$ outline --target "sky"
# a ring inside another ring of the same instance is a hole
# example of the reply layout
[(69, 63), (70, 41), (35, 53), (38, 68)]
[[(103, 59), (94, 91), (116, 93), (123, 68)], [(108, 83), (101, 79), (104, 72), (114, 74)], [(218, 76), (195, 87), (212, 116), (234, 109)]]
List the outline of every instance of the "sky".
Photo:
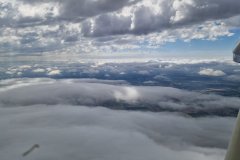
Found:
[[(114, 160), (223, 160), (225, 156), (240, 104), (240, 64), (233, 62), (232, 57), (232, 51), (240, 38), (240, 0), (235, 0), (0, 0), (0, 154), (1, 160), (48, 160), (52, 159), (63, 160)], [(33, 146), (40, 146), (26, 156), (21, 155)]]
[(240, 33), (240, 2), (237, 0), (117, 0), (70, 0), (66, 1), (58, 0), (0, 0), (0, 56), (31, 55), (29, 56), (67, 55), (72, 56), (72, 54), (81, 55), (95, 54), (99, 55), (106, 54), (116, 55), (144, 54), (155, 54), (159, 56), (183, 56), (212, 57), (221, 56), (230, 57), (232, 50), (239, 39)]

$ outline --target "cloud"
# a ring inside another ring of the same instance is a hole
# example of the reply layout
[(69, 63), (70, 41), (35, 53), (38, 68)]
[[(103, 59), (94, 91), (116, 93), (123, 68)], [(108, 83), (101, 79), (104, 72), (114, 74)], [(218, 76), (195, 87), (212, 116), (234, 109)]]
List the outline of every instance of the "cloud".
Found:
[(81, 18), (85, 18), (94, 16), (109, 12), (115, 11), (120, 9), (126, 6), (128, 6), (136, 3), (141, 0), (122, 0), (115, 2), (117, 1), (111, 0), (89, 1), (87, 0), (73, 0), (65, 1), (55, 0), (47, 1), (43, 0), (39, 1), (33, 0), (22, 0), (23, 2), (31, 4), (46, 4), (50, 2), (57, 2), (59, 5), (59, 11), (60, 17), (65, 19), (68, 20), (76, 19)]
[[(236, 97), (227, 97), (211, 94), (203, 94), (191, 91), (169, 87), (153, 86), (133, 86), (124, 81), (88, 79), (62, 79), (58, 80), (47, 78), (24, 78), (20, 79), (12, 79), (0, 80), (0, 154), (2, 160), (21, 159), (22, 154), (35, 144), (39, 144), (40, 148), (36, 149), (24, 158), (39, 160), (45, 159), (72, 160), (78, 159), (101, 160), (123, 159), (140, 160), (156, 160), (160, 159), (169, 160), (192, 160), (193, 158), (197, 160), (216, 160), (223, 159), (231, 135), (231, 131), (234, 125), (235, 115), (223, 115), (217, 113), (220, 112), (234, 112), (231, 108), (238, 111), (239, 107), (240, 99)], [(147, 66), (161, 68), (157, 62), (149, 62), (143, 66), (139, 63), (137, 67), (132, 64), (122, 64), (131, 70), (129, 66), (138, 68), (140, 66), (140, 70)], [(117, 69), (116, 64), (112, 64), (116, 67), (111, 66), (99, 65), (105, 69)], [(193, 116), (189, 116), (191, 112), (198, 114), (197, 118)], [(160, 80), (165, 77), (156, 76), (155, 79)], [(54, 71), (48, 64), (49, 68), (44, 70)], [(176, 64), (167, 70), (174, 69)], [(68, 69), (72, 69), (70, 64), (68, 64)], [(31, 68), (37, 67), (40, 67), (40, 65), (36, 65)], [(213, 114), (206, 114), (213, 111)]]
[(52, 76), (61, 74), (61, 70), (55, 69), (57, 70), (50, 70), (47, 74), (47, 75)]
[[(14, 81), (10, 83), (11, 87), (9, 89), (8, 80), (5, 84), (5, 86), (0, 93), (0, 106), (27, 106), (43, 104), (48, 105), (64, 104), (69, 105), (101, 106), (113, 109), (128, 110), (138, 110), (160, 112), (165, 110), (169, 111), (180, 112), (195, 116), (217, 115), (234, 116), (239, 108), (240, 99), (235, 97), (227, 97), (211, 94), (199, 94), (201, 93), (187, 91), (170, 87), (150, 86), (134, 86), (123, 84), (112, 84), (108, 81), (104, 82), (95, 80), (95, 82), (91, 81), (88, 84), (87, 78), (85, 81), (73, 80), (54, 80), (50, 79), (46, 81), (46, 79), (35, 79), (31, 80), (26, 79), (19, 82), (18, 80)], [(233, 112), (224, 112), (224, 110), (228, 110)], [(24, 85), (19, 86), (19, 83)]]
[(130, 87), (124, 87), (122, 92), (116, 91), (114, 93), (114, 97), (115, 97), (117, 101), (121, 101), (121, 100), (129, 102), (135, 102), (138, 98), (139, 100), (139, 95), (138, 91), (134, 88)]
[(41, 73), (45, 72), (45, 69), (39, 68), (35, 69), (31, 71), (37, 73)]
[[(125, 18), (129, 17), (132, 22), (133, 29), (137, 33), (146, 33), (152, 30), (157, 30), (157, 28), (162, 28), (171, 26), (172, 24), (176, 25), (177, 24), (183, 25), (201, 22), (214, 19), (215, 20), (227, 18), (235, 16), (240, 14), (238, 9), (240, 5), (237, 0), (231, 0), (227, 2), (223, 1), (213, 0), (202, 1), (192, 0), (172, 0), (168, 1), (164, 0), (122, 0), (117, 2), (112, 0), (98, 1), (75, 0), (63, 1), (56, 0), (48, 1), (37, 1), (23, 0), (27, 4), (23, 4), (23, 6), (31, 5), (36, 6), (40, 4), (44, 5), (57, 3), (59, 15), (58, 16), (65, 19), (70, 20), (78, 18), (85, 18), (97, 16), (105, 16), (105, 18), (109, 20), (101, 22), (107, 25), (109, 21), (113, 24), (119, 20), (114, 20), (119, 18), (120, 22)], [(121, 17), (117, 17), (118, 14), (122, 14), (125, 16)], [(40, 6), (39, 8), (45, 8)], [(114, 18), (110, 17), (114, 15)]]
[(47, 23), (52, 21), (51, 19), (55, 18), (58, 14), (58, 7), (57, 3), (52, 2), (46, 3), (40, 3), (36, 5), (22, 3), (21, 1), (11, 1), (1, 0), (0, 3), (0, 9), (1, 7), (0, 16), (1, 21), (0, 26), (0, 28), (5, 26), (12, 27), (29, 27), (41, 24)]
[[(189, 25), (193, 26), (196, 25), (194, 28), (196, 30), (202, 30), (201, 23), (208, 22), (212, 22), (211, 29), (214, 33), (220, 28), (226, 24), (221, 21), (218, 21), (217, 20), (225, 18), (226, 14), (216, 14), (221, 12), (225, 6), (225, 2), (214, 1), (209, 1), (205, 2), (192, 0), (183, 1), (175, 0), (169, 1), (159, 0), (157, 1), (153, 0), (151, 1), (143, 1), (131, 7), (123, 9), (122, 11), (104, 14), (87, 20), (83, 22), (83, 28), (87, 28), (85, 27), (88, 26), (88, 30), (84, 29), (83, 32), (85, 36), (105, 36), (119, 34), (130, 34), (141, 35), (153, 33), (157, 33), (168, 30), (172, 30), (184, 28)], [(239, 13), (235, 7), (240, 5), (240, 4), (233, 0), (228, 4), (230, 8), (234, 8), (236, 10), (231, 10), (233, 15), (238, 15)], [(207, 23), (202, 27), (211, 27)], [(231, 35), (229, 32), (225, 35)], [(231, 13), (229, 13), (229, 17), (231, 17)], [(107, 25), (107, 28), (102, 27)], [(214, 19), (216, 21), (212, 21)]]
[(20, 76), (24, 73), (23, 72), (30, 70), (32, 67), (29, 65), (22, 65), (14, 67), (12, 66), (8, 68), (7, 69), (5, 73), (13, 76), (15, 75)]
[[(84, 82), (93, 82), (100, 81), (95, 79), (101, 79), (104, 83), (116, 85), (121, 84), (125, 84), (149, 86), (163, 86), (177, 88), (204, 93), (206, 90), (210, 90), (214, 93), (219, 95), (230, 96), (230, 97), (239, 95), (239, 85), (237, 79), (237, 72), (239, 68), (239, 65), (235, 64), (230, 60), (220, 58), (212, 59), (199, 59), (163, 58), (159, 58), (160, 55), (151, 54), (152, 58), (145, 54), (141, 57), (141, 53), (137, 54), (125, 55), (117, 55), (119, 56), (109, 54), (103, 55), (100, 54), (95, 56), (90, 54), (82, 57), (74, 54), (68, 60), (69, 54), (62, 55), (62, 57), (46, 56), (39, 61), (38, 57), (31, 56), (27, 57), (16, 57), (16, 61), (9, 59), (1, 59), (3, 62), (0, 72), (2, 79), (26, 77), (31, 78), (47, 77), (58, 78), (70, 78), (74, 79), (81, 78), (88, 78)], [(205, 69), (211, 69), (215, 71), (219, 70), (225, 73), (225, 76), (210, 76), (206, 80), (206, 76), (200, 75), (199, 72)], [(60, 74), (50, 76), (47, 74), (53, 70), (61, 70)], [(21, 69), (22, 64), (32, 66), (30, 69)], [(33, 71), (37, 69), (43, 69), (46, 71), (37, 73)], [(60, 63), (58, 58), (61, 58), (65, 60)], [(23, 63), (23, 59), (31, 61)], [(31, 62), (37, 63), (39, 65), (33, 65)], [(22, 73), (22, 75), (17, 75), (18, 71)]]
[(24, 70), (32, 68), (32, 66), (28, 65), (21, 65), (23, 66), (19, 66), (20, 71), (21, 70)]
[(66, 159), (97, 159), (101, 160), (122, 159), (144, 160), (149, 159), (155, 160), (159, 158), (169, 160), (175, 159), (182, 160), (191, 160), (193, 156), (196, 160), (200, 159), (213, 160), (223, 159), (228, 141), (234, 122), (233, 118), (204, 118), (194, 119), (189, 117), (185, 117), (179, 114), (160, 113), (117, 111), (101, 108), (92, 108), (81, 106), (57, 105), (58, 106), (35, 105), (35, 106), (7, 108), (0, 108), (0, 122), (1, 136), (0, 151), (2, 160), (18, 159), (22, 154), (34, 144), (39, 144), (40, 148), (34, 151), (25, 158), (38, 160), (43, 159), (57, 159), (61, 160)]
[(230, 76), (226, 77), (227, 80), (235, 82), (240, 82), (240, 76), (238, 75), (228, 75)]
[[(239, 10), (237, 8), (239, 7), (240, 3), (239, 3), (235, 0), (231, 0), (227, 2), (223, 0), (224, 1), (213, 0), (201, 1), (193, 0), (189, 0), (179, 1), (175, 0), (173, 4), (173, 8), (176, 10), (175, 15), (173, 18), (173, 21), (184, 23), (183, 22), (191, 21), (191, 22), (204, 20), (205, 19), (212, 19), (227, 18), (239, 14)], [(227, 9), (232, 8), (229, 10)], [(226, 14), (223, 13), (225, 12)]]
[(18, 54), (19, 53), (52, 53), (56, 51), (66, 52), (70, 53), (74, 52), (83, 53), (97, 53), (114, 52), (129, 49), (137, 49), (144, 47), (151, 49), (157, 48), (167, 42), (174, 42), (178, 40), (189, 41), (196, 39), (209, 40), (215, 40), (223, 36), (233, 36), (232, 29), (238, 27), (237, 20), (240, 14), (239, 10), (240, 4), (237, 0), (229, 0), (228, 2), (216, 0), (207, 0), (203, 1), (193, 0), (124, 0), (117, 1), (111, 0), (98, 0), (94, 1), (82, 0), (73, 0), (65, 1), (55, 0), (47, 1), (43, 0), (39, 1), (31, 0), (12, 1), (0, 0), (0, 50), (1, 54), (6, 53)]
[(223, 71), (219, 70), (215, 70), (210, 68), (206, 68), (199, 71), (200, 76), (201, 75), (210, 76), (222, 76), (226, 75)]

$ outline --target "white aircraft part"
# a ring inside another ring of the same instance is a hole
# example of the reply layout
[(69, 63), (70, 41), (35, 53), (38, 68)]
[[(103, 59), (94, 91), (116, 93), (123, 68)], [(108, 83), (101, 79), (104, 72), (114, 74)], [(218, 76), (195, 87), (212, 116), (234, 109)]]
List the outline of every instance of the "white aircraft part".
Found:
[(233, 132), (231, 141), (230, 141), (227, 153), (225, 159), (226, 160), (240, 160), (240, 112), (239, 112), (236, 123), (236, 126)]

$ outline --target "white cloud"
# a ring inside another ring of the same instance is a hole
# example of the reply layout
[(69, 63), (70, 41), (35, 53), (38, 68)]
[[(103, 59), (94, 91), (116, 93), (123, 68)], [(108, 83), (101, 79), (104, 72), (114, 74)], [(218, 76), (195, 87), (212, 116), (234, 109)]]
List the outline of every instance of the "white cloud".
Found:
[[(83, 81), (73, 80), (57, 80), (57, 81), (50, 79), (49, 80), (43, 79), (23, 79), (22, 81), (17, 80), (10, 83), (12, 87), (6, 87), (0, 94), (0, 106), (9, 105), (30, 105), (47, 104), (45, 105), (62, 104), (79, 105), (96, 106), (101, 105), (107, 107), (113, 107), (121, 109), (128, 109), (124, 107), (128, 107), (141, 107), (145, 110), (161, 111), (163, 109), (179, 111), (187, 111), (188, 107), (197, 112), (202, 111), (216, 110), (230, 108), (235, 109), (239, 108), (240, 99), (232, 97), (225, 97), (217, 95), (206, 94), (200, 94), (196, 92), (192, 92), (169, 87), (165, 87), (155, 86), (151, 87), (147, 86), (131, 86), (122, 83), (118, 84), (107, 81), (103, 83), (103, 81), (98, 82), (97, 80), (88, 82), (88, 80)], [(19, 87), (19, 83), (24, 84), (23, 87)], [(126, 106), (122, 105), (122, 103), (128, 104)], [(39, 83), (39, 85), (35, 83)], [(15, 88), (17, 89), (10, 89)]]
[[(197, 160), (218, 160), (224, 158), (225, 153), (234, 123), (234, 117), (224, 117), (212, 116), (195, 118), (187, 116), (183, 113), (153, 112), (147, 112), (120, 110), (113, 110), (118, 105), (132, 107), (131, 104), (135, 104), (139, 107), (144, 104), (144, 107), (159, 104), (163, 107), (167, 108), (184, 110), (198, 108), (207, 111), (211, 109), (221, 108), (225, 109), (228, 107), (239, 108), (240, 99), (207, 94), (201, 94), (168, 87), (155, 87), (132, 86), (128, 85), (123, 81), (107, 81), (92, 79), (67, 79), (63, 80), (45, 79), (38, 78), (34, 79), (9, 79), (0, 81), (0, 128), (1, 132), (0, 141), (0, 150), (1, 160), (21, 159), (22, 154), (34, 144), (39, 144), (40, 148), (37, 149), (24, 158), (39, 160), (45, 159), (72, 160), (78, 159), (101, 160), (123, 159), (140, 160), (156, 160), (160, 159), (169, 160), (192, 160), (193, 158)], [(103, 108), (107, 103), (111, 109)]]
[(61, 74), (61, 70), (55, 69), (57, 70), (51, 70), (46, 74), (50, 76), (57, 75)]
[(20, 76), (24, 73), (21, 72), (17, 72), (17, 75)]
[(37, 73), (41, 73), (45, 72), (45, 69), (41, 68), (38, 68), (33, 70), (31, 71)]
[(120, 100), (129, 102), (131, 102), (129, 103), (134, 102), (138, 99), (139, 99), (139, 94), (137, 90), (135, 88), (131, 87), (124, 87), (122, 90), (124, 91), (116, 91), (114, 92), (114, 96), (118, 102)]
[(215, 70), (210, 68), (205, 68), (199, 71), (200, 76), (201, 75), (210, 76), (222, 76), (226, 75), (223, 71), (219, 70)]
[(20, 15), (18, 16), (23, 17), (33, 17), (48, 18), (50, 18), (46, 16), (50, 16), (55, 17), (59, 15), (59, 7), (57, 3), (46, 3), (34, 5), (26, 4), (23, 3), (18, 6), (18, 11)]
[(32, 67), (29, 65), (23, 65), (18, 67), (20, 68), (18, 69), (23, 70), (30, 69)]
[(107, 160), (118, 159), (147, 160), (145, 159), (155, 160), (160, 158), (166, 160), (192, 160), (193, 156), (197, 160), (216, 160), (223, 159), (228, 140), (234, 123), (234, 118), (206, 118), (194, 119), (176, 114), (162, 113), (116, 111), (102, 108), (89, 108), (82, 106), (70, 106), (66, 105), (54, 106), (37, 105), (37, 106), (20, 107), (12, 108), (0, 108), (0, 123), (1, 135), (0, 152), (2, 160), (18, 159), (22, 154), (34, 144), (39, 144), (40, 148), (31, 153), (25, 158), (38, 160), (43, 159), (57, 159), (62, 160), (67, 159), (71, 160), (78, 159), (91, 159)]
[[(198, 1), (194, 0), (122, 0), (117, 2), (113, 0), (97, 1), (75, 0), (64, 1), (54, 0), (48, 1), (44, 0), (38, 1), (27, 0), (17, 1), (4, 1), (0, 1), (0, 51), (4, 53), (36, 53), (60, 51), (69, 52), (87, 53), (91, 52), (114, 52), (127, 49), (137, 49), (142, 47), (151, 48), (156, 48), (167, 42), (174, 42), (177, 40), (190, 41), (194, 39), (215, 40), (222, 36), (232, 36), (231, 29), (238, 26), (237, 21), (240, 13), (239, 11), (240, 3), (236, 0), (223, 1), (215, 0)], [(55, 31), (50, 29), (55, 27)], [(75, 26), (74, 28), (69, 26)]]
[(11, 71), (7, 71), (4, 73), (11, 75), (17, 73), (14, 71), (9, 70)]

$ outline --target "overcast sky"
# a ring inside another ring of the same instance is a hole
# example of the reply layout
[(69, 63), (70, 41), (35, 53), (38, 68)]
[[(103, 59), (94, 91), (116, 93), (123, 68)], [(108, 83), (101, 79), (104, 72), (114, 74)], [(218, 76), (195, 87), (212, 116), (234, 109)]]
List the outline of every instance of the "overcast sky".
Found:
[(127, 53), (131, 52), (158, 53), (175, 53), (182, 54), (186, 53), (197, 54), (207, 54), (211, 55), (211, 53), (229, 54), (240, 36), (239, 28), (240, 24), (240, 0), (116, 0), (69, 0), (65, 1), (61, 0), (0, 0), (0, 55), (31, 54), (39, 54), (72, 53), (76, 54), (95, 53)]

